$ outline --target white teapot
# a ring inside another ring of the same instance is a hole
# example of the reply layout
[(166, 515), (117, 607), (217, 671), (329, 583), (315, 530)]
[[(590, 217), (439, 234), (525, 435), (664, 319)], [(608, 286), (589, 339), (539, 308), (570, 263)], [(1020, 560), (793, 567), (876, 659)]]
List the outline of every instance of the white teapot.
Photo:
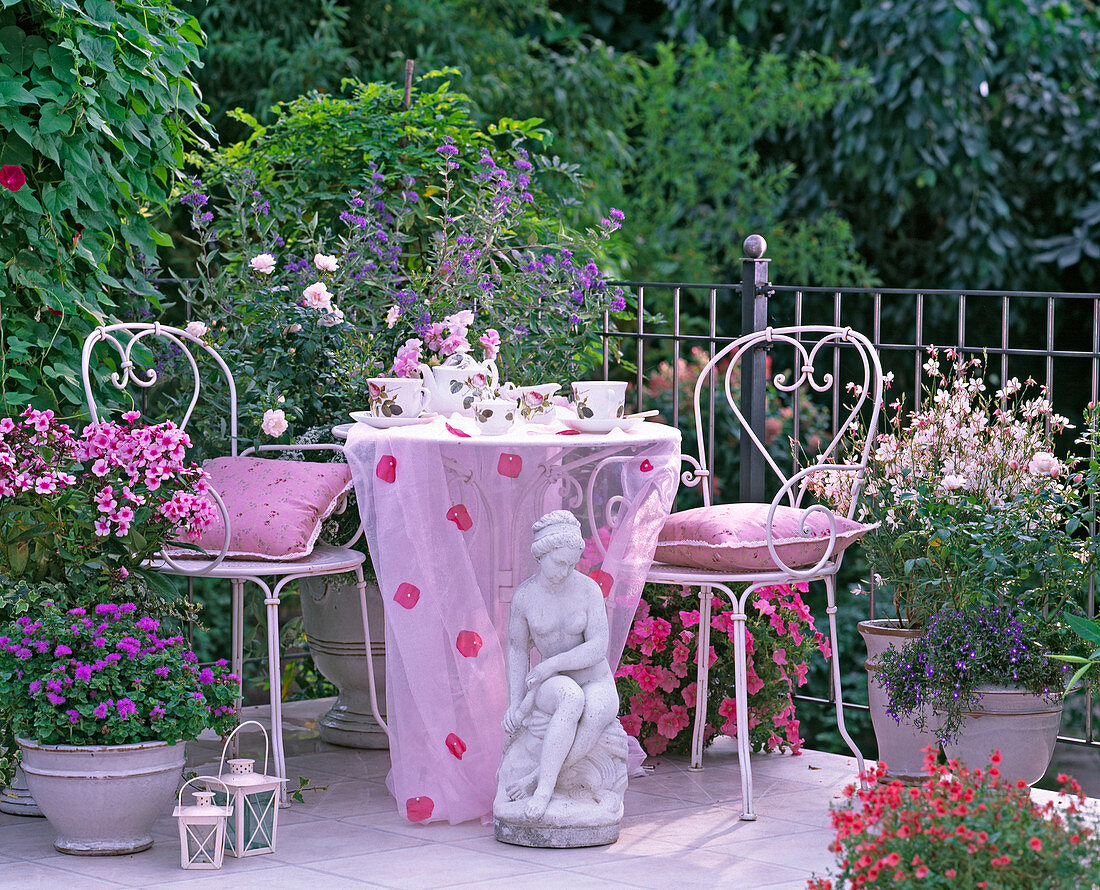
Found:
[(473, 414), (473, 402), (487, 392), (496, 390), (499, 383), (499, 371), (494, 360), (478, 362), (465, 352), (455, 352), (440, 365), (432, 367), (421, 364), (419, 369), (430, 395), (430, 409), (444, 415), (458, 412), (469, 416)]

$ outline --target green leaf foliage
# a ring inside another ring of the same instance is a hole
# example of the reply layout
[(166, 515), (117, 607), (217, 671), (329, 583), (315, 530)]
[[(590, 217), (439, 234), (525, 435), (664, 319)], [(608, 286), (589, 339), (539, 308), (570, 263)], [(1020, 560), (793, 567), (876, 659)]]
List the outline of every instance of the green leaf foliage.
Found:
[(889, 270), (891, 285), (1084, 291), (1100, 288), (1100, 184), (1095, 151), (1100, 134), (1100, 11), (1094, 3), (1066, 3), (1053, 0), (914, 0), (869, 4), (852, 0), (816, 0), (788, 5), (770, 0), (669, 0), (676, 33), (685, 39), (722, 40), (735, 33), (755, 50), (822, 52), (846, 67), (861, 67), (869, 73), (871, 92), (843, 96), (825, 117), (807, 121), (782, 151), (805, 171), (796, 194), (804, 209), (835, 207), (851, 221), (862, 256), (876, 269)]
[(79, 379), (80, 347), (87, 331), (119, 310), (119, 294), (125, 292), (156, 305), (156, 298), (144, 278), (163, 239), (153, 224), (157, 212), (166, 207), (173, 184), (172, 171), (182, 165), (185, 147), (207, 129), (191, 75), (203, 42), (195, 21), (168, 3), (91, 0), (38, 0), (5, 5), (0, 11), (0, 166), (19, 166), (27, 180), (19, 189), (0, 188), (0, 410), (12, 414), (31, 401), (70, 414), (84, 401)]

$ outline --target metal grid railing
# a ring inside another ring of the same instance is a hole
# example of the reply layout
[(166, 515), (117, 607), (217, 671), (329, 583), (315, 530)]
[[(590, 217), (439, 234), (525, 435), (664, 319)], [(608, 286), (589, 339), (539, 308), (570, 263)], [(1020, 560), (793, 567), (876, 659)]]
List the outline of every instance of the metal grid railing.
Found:
[[(788, 286), (771, 284), (763, 239), (752, 235), (746, 242), (740, 283), (618, 282), (637, 299), (634, 323), (613, 331), (605, 324), (605, 337), (619, 340), (624, 363), (630, 363), (638, 409), (643, 408), (647, 379), (662, 361), (670, 367), (673, 393), (681, 392), (681, 361), (693, 346), (711, 353), (744, 333), (772, 326), (815, 324), (848, 325), (868, 335), (880, 353), (884, 371), (893, 372), (899, 388), (918, 406), (922, 396), (923, 364), (932, 345), (986, 358), (988, 370), (1003, 380), (1030, 377), (1046, 385), (1057, 412), (1078, 419), (1086, 403), (1100, 401), (1100, 293), (1071, 293), (1011, 291)], [(764, 437), (765, 382), (762, 360), (755, 371), (747, 362), (741, 392), (752, 394), (749, 409), (742, 408), (761, 441)], [(747, 462), (752, 446), (741, 454), (740, 497), (742, 501), (764, 502), (763, 473)], [(1083, 735), (1061, 740), (1100, 748), (1091, 699), (1086, 700)], [(706, 431), (708, 453), (715, 454), (714, 411)], [(1095, 578), (1088, 589), (1088, 614), (1097, 614)], [(604, 373), (613, 372), (613, 351), (605, 338)], [(670, 423), (681, 426), (680, 398), (673, 398)], [(798, 436), (799, 412), (795, 410), (795, 440)]]

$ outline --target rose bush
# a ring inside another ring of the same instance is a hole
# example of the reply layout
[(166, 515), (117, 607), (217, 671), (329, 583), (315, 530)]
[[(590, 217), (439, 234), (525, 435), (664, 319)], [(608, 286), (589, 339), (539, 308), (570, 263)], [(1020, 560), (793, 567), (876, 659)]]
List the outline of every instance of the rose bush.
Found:
[[(624, 714), (619, 718), (628, 733), (639, 739), (648, 754), (689, 753), (696, 696), (696, 646), (699, 612), (680, 589), (649, 585), (636, 615), (616, 677)], [(748, 622), (747, 644), (749, 733), (753, 749), (801, 751), (802, 745), (792, 692), (807, 681), (807, 661), (816, 649), (828, 658), (830, 645), (814, 627), (812, 616), (801, 596), (807, 588), (805, 584), (762, 587), (753, 603), (755, 614)], [(712, 627), (705, 744), (709, 744), (718, 733), (736, 736), (736, 700), (728, 694), (734, 687), (734, 622), (729, 618), (733, 607), (716, 604), (710, 621)]]

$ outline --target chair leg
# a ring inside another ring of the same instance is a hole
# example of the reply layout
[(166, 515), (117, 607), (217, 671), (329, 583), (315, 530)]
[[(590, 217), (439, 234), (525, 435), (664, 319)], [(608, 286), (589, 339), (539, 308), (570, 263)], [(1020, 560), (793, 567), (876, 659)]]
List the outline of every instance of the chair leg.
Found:
[(372, 645), (366, 598), (366, 586), (362, 566), (358, 566), (356, 570), (357, 580), (365, 642), (369, 694), (373, 717), (389, 738), (389, 729), (387, 724), (381, 716), (377, 698), (376, 680), (373, 665)]
[[(257, 581), (263, 588), (266, 595), (264, 600), (267, 622), (270, 699), (271, 736), (276, 777), (287, 779), (282, 723), (281, 702), (282, 697), (280, 644), (279, 635), (279, 590), (281, 585), (277, 585), (274, 593), (262, 582)], [(288, 806), (286, 783), (280, 787), (279, 806), (284, 807)]]
[(844, 718), (836, 618), (837, 608), (835, 598), (835, 576), (830, 575), (824, 578), (827, 591), (827, 612), (829, 624), (831, 653), (831, 669), (835, 700), (835, 708), (839, 733), (845, 741), (857, 760), (858, 773), (862, 776), (865, 770), (864, 757), (847, 731)]
[(695, 715), (692, 740), (690, 770), (701, 770), (708, 699), (709, 655), (710, 624), (713, 595), (710, 586), (705, 586), (700, 589), (699, 623), (697, 635), (697, 665)]
[[(231, 670), (240, 678), (238, 686), (238, 694), (234, 701), (235, 714), (237, 723), (241, 723), (241, 718), (243, 702), (243, 666), (244, 662), (243, 645), (244, 597), (244, 579), (231, 579)], [(239, 735), (233, 737), (230, 753), (234, 757), (239, 756)]]
[(734, 609), (730, 617), (735, 626), (734, 643), (734, 690), (736, 706), (737, 743), (742, 795), (742, 812), (739, 818), (744, 821), (755, 821), (757, 817), (753, 809), (753, 784), (751, 766), (751, 738), (749, 728), (747, 680), (747, 616), (744, 609), (745, 600), (755, 588), (749, 587), (739, 599), (724, 585), (716, 585), (727, 594)]

